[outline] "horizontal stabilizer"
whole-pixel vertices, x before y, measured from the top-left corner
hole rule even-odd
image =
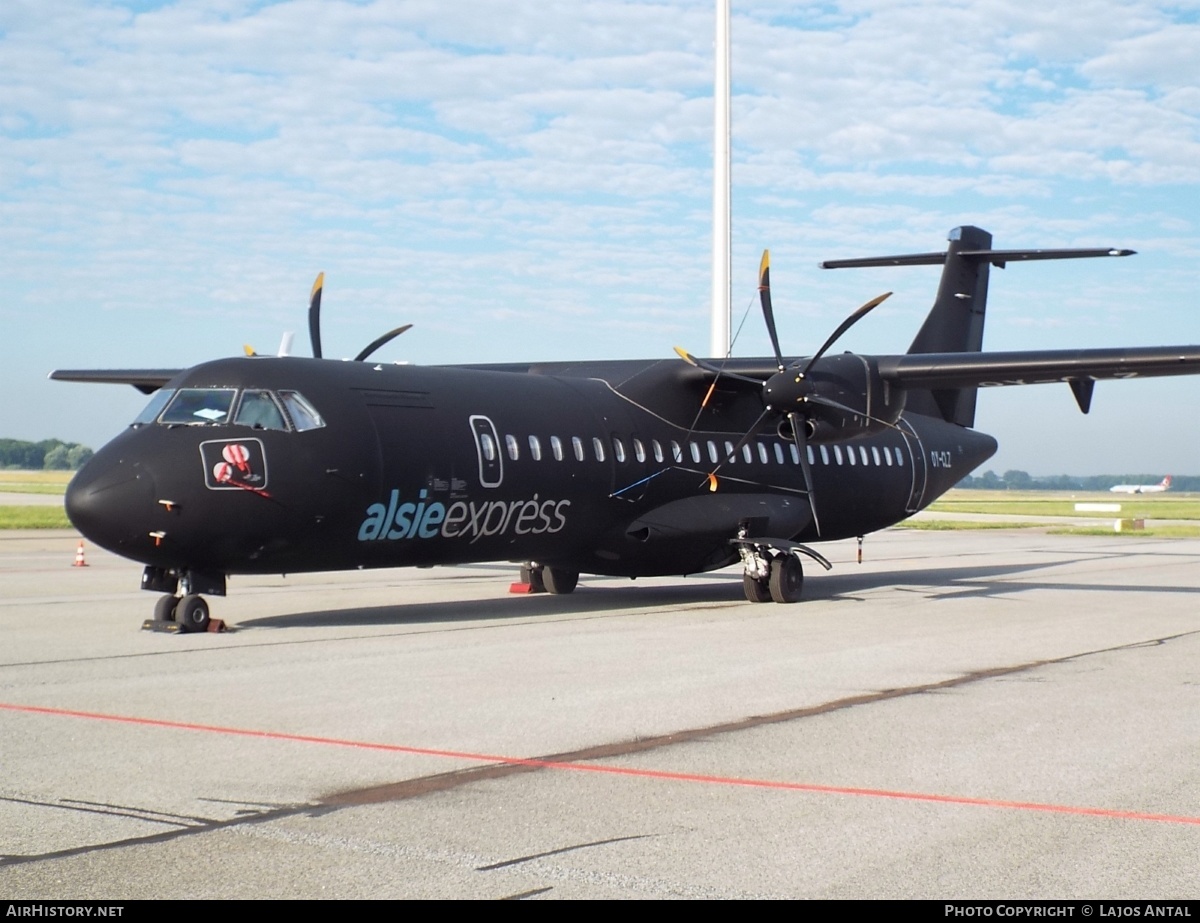
[[[1003,268],[1008,262],[1105,257],[1120,257],[1133,255],[1137,252],[1127,249],[1105,248],[1080,248],[1076,249],[1043,249],[1009,250],[978,249],[957,251],[955,255],[965,260],[989,263]],[[822,261],[818,266],[824,269],[882,267],[918,265],[942,265],[946,260],[949,251],[879,257]]]

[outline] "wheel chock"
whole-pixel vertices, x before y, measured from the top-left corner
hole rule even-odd
[[[148,619],[143,622],[142,630],[154,631],[168,633],[181,633],[181,627],[177,622],[153,619]]]
[[[546,591],[537,589],[530,583],[515,582],[510,585],[509,592],[513,594],[532,594]]]
[[[170,633],[183,633],[182,628],[179,623],[172,621],[149,619],[143,622],[142,630]],[[220,619],[211,619],[205,631],[212,633],[223,633],[229,631],[226,623]]]

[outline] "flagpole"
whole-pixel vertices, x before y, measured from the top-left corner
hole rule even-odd
[[[713,235],[712,264],[712,294],[710,355],[715,358],[725,357],[730,351],[731,251],[731,188],[730,43],[729,38],[730,0],[716,0],[714,108]]]

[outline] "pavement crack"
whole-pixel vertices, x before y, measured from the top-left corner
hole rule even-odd
[[[475,871],[489,871],[509,867],[543,858],[603,845],[646,838],[653,834],[641,834],[616,837],[568,846],[512,859],[478,867]]]
[[[935,682],[886,689],[838,699],[829,702],[659,735],[598,745],[571,751],[528,758],[521,761],[493,763],[414,778],[393,783],[331,794],[318,802],[322,808],[374,804],[408,799],[450,790],[479,781],[499,779],[546,769],[548,764],[582,763],[623,757],[761,727],[804,719],[901,698],[941,692],[984,681],[1026,673],[1043,667],[1067,663],[1097,655],[1158,645],[1200,634],[1200,631],[1189,631],[1161,638],[1145,640],[1051,658],[973,671]]]

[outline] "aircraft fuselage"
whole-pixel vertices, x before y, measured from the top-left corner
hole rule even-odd
[[[730,539],[738,529],[805,542],[860,536],[898,522],[929,503],[995,452],[992,437],[927,416],[905,414],[892,426],[848,430],[843,438],[815,437],[808,446],[815,491],[824,501],[817,535],[794,442],[772,429],[755,437],[726,460],[763,407],[739,394],[714,403],[701,428],[691,429],[682,408],[698,406],[702,391],[677,407],[655,406],[659,375],[677,375],[678,363],[609,363],[532,372],[487,368],[388,365],[295,358],[237,358],[202,364],[180,375],[161,392],[226,400],[219,408],[136,424],[101,449],[70,484],[67,511],[84,536],[110,550],[154,567],[224,574],[293,572],[497,561],[536,561],[585,573],[632,576],[694,573],[721,567],[738,559]],[[254,401],[280,408],[296,393],[318,412],[321,425],[300,431],[288,415],[264,426],[247,408]],[[706,476],[719,465],[715,492]]]

